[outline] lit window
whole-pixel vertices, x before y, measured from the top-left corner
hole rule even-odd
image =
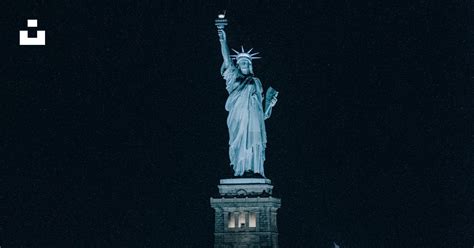
[[[245,211],[244,213],[240,213],[239,218],[239,227],[241,228],[245,228],[246,224],[246,220],[245,219],[246,215]]]
[[[249,227],[253,228],[256,227],[256,214],[255,212],[251,212],[249,218]]]
[[[235,228],[235,213],[228,213],[228,228]]]

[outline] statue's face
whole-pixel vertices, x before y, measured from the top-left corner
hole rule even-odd
[[[248,60],[244,59],[238,61],[238,65],[240,70],[243,75],[248,75],[250,72],[250,62]]]

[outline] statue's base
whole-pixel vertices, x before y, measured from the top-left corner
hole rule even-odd
[[[218,187],[220,196],[215,198],[211,197],[210,202],[211,206],[215,211],[215,215],[214,248],[231,247],[265,247],[278,248],[277,210],[281,207],[281,200],[271,196],[273,187],[270,179],[262,178],[237,178],[221,179]]]
[[[233,177],[236,178],[265,178],[265,177],[258,173],[255,173],[251,171],[245,171],[243,175],[241,176]]]
[[[231,178],[229,179],[221,179],[219,186],[218,184],[219,194],[223,197],[241,197],[264,196],[270,196],[272,193],[273,186],[270,179],[262,178]]]

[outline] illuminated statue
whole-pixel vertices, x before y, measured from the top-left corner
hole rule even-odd
[[[265,152],[267,140],[264,120],[270,117],[272,110],[276,103],[278,93],[271,87],[267,90],[265,98],[265,106],[263,106],[263,89],[262,84],[258,78],[254,77],[252,65],[252,60],[260,58],[254,56],[259,53],[250,53],[252,49],[246,52],[242,47],[240,52],[233,50],[237,55],[230,55],[229,49],[227,45],[226,34],[223,27],[227,24],[223,16],[220,15],[216,22],[218,29],[218,34],[221,45],[221,50],[224,61],[221,68],[221,73],[226,82],[226,88],[229,94],[225,107],[228,112],[227,124],[229,131],[229,153],[230,161],[234,171],[234,176],[243,176],[244,174],[259,174],[265,178],[264,170]]]

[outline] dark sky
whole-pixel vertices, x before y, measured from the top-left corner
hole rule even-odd
[[[217,13],[227,6],[227,1],[1,1],[0,111],[2,118],[0,142],[0,247],[212,247],[214,215],[208,199],[216,195],[218,180],[230,176],[225,104],[227,93],[218,69],[222,61],[214,20]],[[270,85],[280,92],[272,117],[266,121],[268,135],[266,173],[275,186],[274,194],[283,200],[278,216],[281,247],[328,247],[332,240],[340,241],[342,247],[471,247],[474,243],[474,154],[472,60],[474,36],[471,1],[442,4],[435,1],[414,1],[390,4],[373,1],[359,5],[351,1],[229,1],[227,33],[230,47],[253,47],[264,58],[254,62],[254,70],[266,89]],[[47,45],[43,47],[18,46],[18,30],[25,29],[27,18],[39,18],[39,27],[47,30]]]

